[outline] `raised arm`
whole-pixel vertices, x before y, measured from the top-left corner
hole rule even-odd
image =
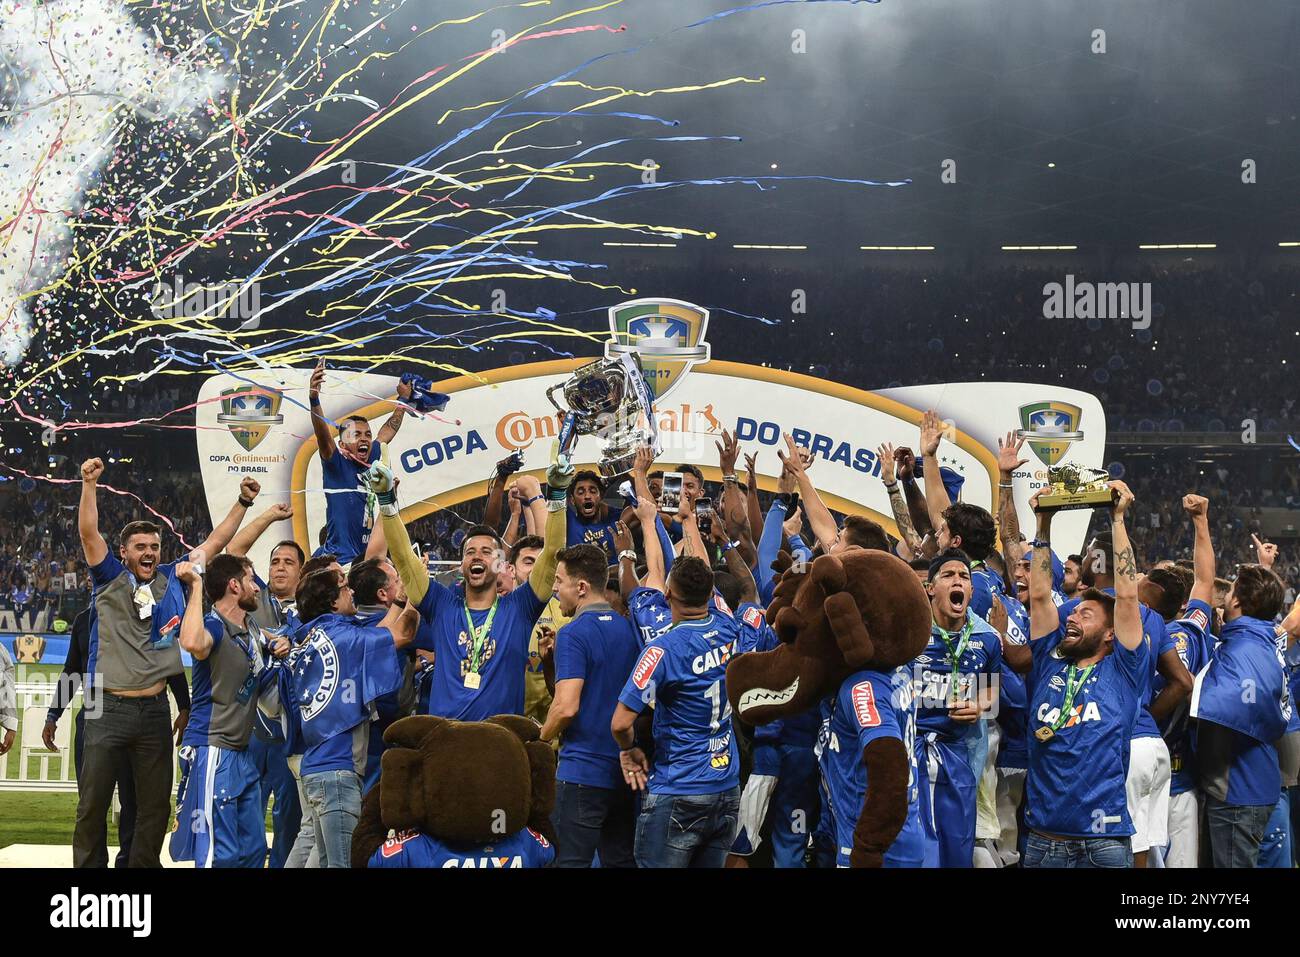
[[[1033,494],[1030,504],[1037,517],[1038,528],[1031,558],[1029,590],[1030,604],[1030,639],[1034,640],[1053,633],[1060,628],[1059,614],[1052,599],[1052,573],[1050,539],[1050,531],[1053,512],[1038,510],[1039,498],[1048,485]]]
[[[753,530],[762,528],[764,522],[758,493],[755,455],[745,454],[747,473],[746,510],[751,534]]]
[[[276,522],[291,518],[293,513],[291,504],[280,503],[271,506],[251,520],[232,537],[226,547],[227,553],[237,557],[244,557],[265,531]]]
[[[902,447],[895,450],[895,462],[897,478],[903,490],[913,527],[923,541],[934,533],[929,517],[924,496],[916,481],[914,473],[915,465],[915,455],[908,447]]]
[[[205,660],[212,651],[213,640],[204,623],[203,599],[203,582],[193,565],[188,562],[182,562],[177,565],[175,572],[176,578],[185,584],[188,590],[186,607],[180,627],[179,638],[181,648],[192,656],[196,660]]]
[[[245,477],[241,482],[237,502],[233,505],[225,518],[214,528],[212,532],[197,548],[209,558],[223,551],[236,533],[247,511],[253,504],[260,491],[260,484],[252,477]]]
[[[722,523],[715,521],[711,528],[711,539],[721,550],[727,569],[737,580],[741,587],[740,602],[756,603],[758,599],[757,588],[753,574],[740,552],[739,547],[733,547],[727,536],[726,529],[722,527]]]
[[[1192,521],[1194,533],[1194,581],[1189,600],[1199,600],[1211,605],[1213,600],[1216,560],[1208,522],[1208,498],[1192,493],[1183,496],[1183,506]]]
[[[638,584],[636,574],[636,555],[630,528],[621,517],[615,524],[613,535],[618,570],[619,592],[625,601]]]
[[[81,468],[82,486],[78,514],[78,528],[84,554],[88,563],[92,567],[99,565],[108,556],[108,547],[100,532],[98,525],[97,494],[97,482],[104,470],[104,464],[100,458],[92,458],[84,461]]]
[[[740,491],[736,469],[736,465],[739,454],[739,446],[734,435],[724,430],[721,443],[715,443],[719,453],[719,463],[723,478],[722,492],[719,512],[726,527],[727,534],[734,539],[740,539],[750,527],[745,497]]]
[[[399,381],[396,389],[398,402],[376,436],[377,441],[385,445],[392,441],[400,428],[407,408],[402,403],[410,402],[413,397],[413,388],[411,384]]]
[[[787,454],[778,449],[778,455],[797,483],[804,507],[805,515],[814,535],[822,546],[823,550],[829,552],[839,538],[839,528],[808,476],[804,461],[791,435],[787,434],[784,437],[787,447]]]
[[[665,593],[666,585],[665,556],[659,533],[662,528],[657,507],[648,495],[644,497],[638,496],[637,514],[640,519],[643,532],[643,543],[647,570],[643,586]]]
[[[545,602],[552,596],[558,552],[565,548],[567,537],[567,490],[573,479],[574,469],[566,457],[559,454],[558,439],[552,446],[552,462],[547,471],[547,516],[545,526],[543,551],[538,555],[528,579],[529,586],[540,601]],[[528,499],[540,494],[540,484],[534,476],[522,475],[516,480],[521,493]]]
[[[1130,650],[1138,650],[1144,642],[1139,602],[1137,596],[1137,565],[1125,525],[1125,516],[1134,499],[1133,493],[1123,481],[1113,481],[1108,484],[1119,496],[1112,509],[1112,537],[1114,552],[1115,613],[1114,627],[1116,639]]]
[[[313,371],[309,386],[309,402],[311,411],[313,428],[317,442],[319,456],[322,462],[332,458],[337,450],[333,425],[324,415],[321,407],[320,396],[325,374],[325,361],[322,357]]]
[[[390,558],[399,576],[411,607],[417,606],[428,591],[429,577],[427,567],[415,556],[408,532],[401,518],[396,502],[396,485],[391,470],[377,461],[362,476],[362,480],[375,495],[385,536],[390,550]]]
[[[884,443],[878,448],[877,452],[881,466],[881,479],[889,497],[891,510],[900,533],[899,555],[906,561],[910,561],[920,552],[921,538],[913,526],[909,510],[899,483],[895,477],[895,452],[891,443]]]
[[[1009,432],[1004,440],[999,440],[998,458],[999,472],[998,499],[998,524],[1002,553],[1009,569],[1014,569],[1021,559],[1015,552],[1020,546],[1020,530],[1013,492],[1014,471],[1028,461],[1019,454],[1025,438],[1017,439],[1014,432]]]
[[[921,449],[923,454],[925,497],[932,528],[939,528],[943,513],[951,503],[944,485],[937,456],[937,452],[942,436],[943,424],[933,410],[929,410],[924,413],[921,429]]]
[[[503,505],[505,501],[507,492],[506,481],[512,473],[511,468],[514,461],[514,453],[510,454],[495,464],[493,474],[489,480],[486,492],[487,502],[484,523],[499,531]],[[518,516],[514,514],[511,518],[517,520]]]

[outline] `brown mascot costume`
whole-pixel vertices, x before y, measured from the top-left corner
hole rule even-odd
[[[501,715],[482,722],[463,722],[425,715],[400,718],[383,735],[391,747],[382,754],[380,782],[366,795],[352,842],[352,867],[471,867],[505,868],[546,866],[554,857],[550,818],[554,803],[556,759],[552,749],[539,740],[539,727],[530,719],[515,715]]]
[[[931,615],[928,599],[912,568],[896,557],[883,551],[854,548],[835,554],[819,556],[811,565],[790,566],[788,554],[782,553],[783,572],[766,615],[781,643],[772,651],[740,655],[727,666],[727,692],[734,713],[749,725],[763,724],[818,707],[823,698],[836,694],[847,677],[862,669],[886,672],[906,664],[924,651],[930,637]],[[901,739],[881,737],[868,744],[861,754],[869,780],[864,805],[858,812],[850,864],[856,867],[878,867],[907,820],[910,758]]]

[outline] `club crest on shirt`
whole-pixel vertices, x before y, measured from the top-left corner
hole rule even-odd
[[[457,642],[458,646],[466,656],[460,660],[460,675],[462,679],[470,672],[470,661],[469,656],[472,652],[472,645],[466,630],[461,630],[458,635]],[[484,642],[480,664],[480,672],[494,656],[497,645],[496,640],[490,637]]]
[[[312,720],[329,704],[339,684],[340,670],[337,649],[325,631],[319,627],[310,631],[306,639],[294,652],[292,663],[295,687],[299,690],[299,707],[303,722]]]

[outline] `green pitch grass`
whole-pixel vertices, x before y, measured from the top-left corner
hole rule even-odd
[[[29,792],[0,790],[0,847],[16,844],[42,844],[71,845],[78,801],[77,792]],[[47,680],[53,682],[62,669],[61,665],[19,665],[18,681]],[[10,753],[0,758],[0,777],[17,777],[23,717],[21,708],[19,714],[19,727],[15,734],[14,746]],[[109,844],[115,846],[117,842],[115,826],[109,818]],[[38,766],[36,761],[29,759],[29,774],[35,776]],[[51,774],[58,775],[57,759],[51,762]],[[269,831],[272,823],[268,813],[266,825]],[[75,771],[69,776],[75,780]],[[72,760],[69,752],[66,760]]]

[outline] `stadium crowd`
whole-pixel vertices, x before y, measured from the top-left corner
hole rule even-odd
[[[1037,528],[1020,530],[1014,509],[965,504],[939,468],[942,424],[928,412],[919,431],[879,450],[899,539],[870,519],[832,514],[815,488],[815,457],[787,436],[779,493],[760,498],[745,449],[726,432],[718,447],[721,484],[710,488],[697,468],[638,457],[622,494],[553,453],[545,484],[502,460],[480,513],[438,514],[408,530],[380,450],[402,428],[401,404],[378,431],[360,416],[333,423],[320,411],[323,365],[309,392],[328,503],[322,543],[311,556],[277,530],[290,507],[257,508],[258,482],[244,477],[236,504],[210,529],[194,486],[153,481],[139,494],[183,532],[182,551],[135,501],[100,488],[135,490],[130,449],[51,464],[81,489],[75,513],[37,496],[8,534],[61,568],[89,569],[94,602],[72,625],[74,649],[45,728],[47,746],[78,682],[99,700],[76,734],[79,799],[73,846],[76,866],[107,866],[106,814],[116,785],[124,804],[121,865],[158,866],[161,851],[204,867],[443,866],[484,851],[435,840],[358,860],[352,841],[366,794],[379,780],[386,727],[412,712],[472,722],[507,713],[531,716],[558,754],[555,808],[546,834],[512,835],[530,847],[511,861],[567,867],[634,867],[811,866],[1080,867],[1292,867],[1300,725],[1290,701],[1300,659],[1295,555],[1284,555],[1232,506],[1241,488],[1213,468],[1194,483],[1137,473],[1113,482],[1081,554],[1056,554],[1051,543],[1051,511],[1034,499]],[[889,672],[859,668],[823,701],[753,728],[731,713],[727,662],[782,645],[765,611],[784,586],[872,551],[923,584],[932,625],[925,653]],[[882,791],[881,741],[906,765],[900,819],[883,831],[858,826]],[[1013,432],[995,450],[1004,492],[1025,459]],[[75,524],[81,561],[49,550]],[[246,556],[262,535],[274,540],[266,567],[254,568]],[[428,556],[458,561],[456,575],[431,574]],[[172,814],[174,736],[179,739],[182,773]],[[262,825],[271,800],[275,840],[268,850]],[[1224,546],[1252,559],[1224,563]],[[332,694],[341,679],[362,693]],[[187,684],[181,651],[194,662]]]

